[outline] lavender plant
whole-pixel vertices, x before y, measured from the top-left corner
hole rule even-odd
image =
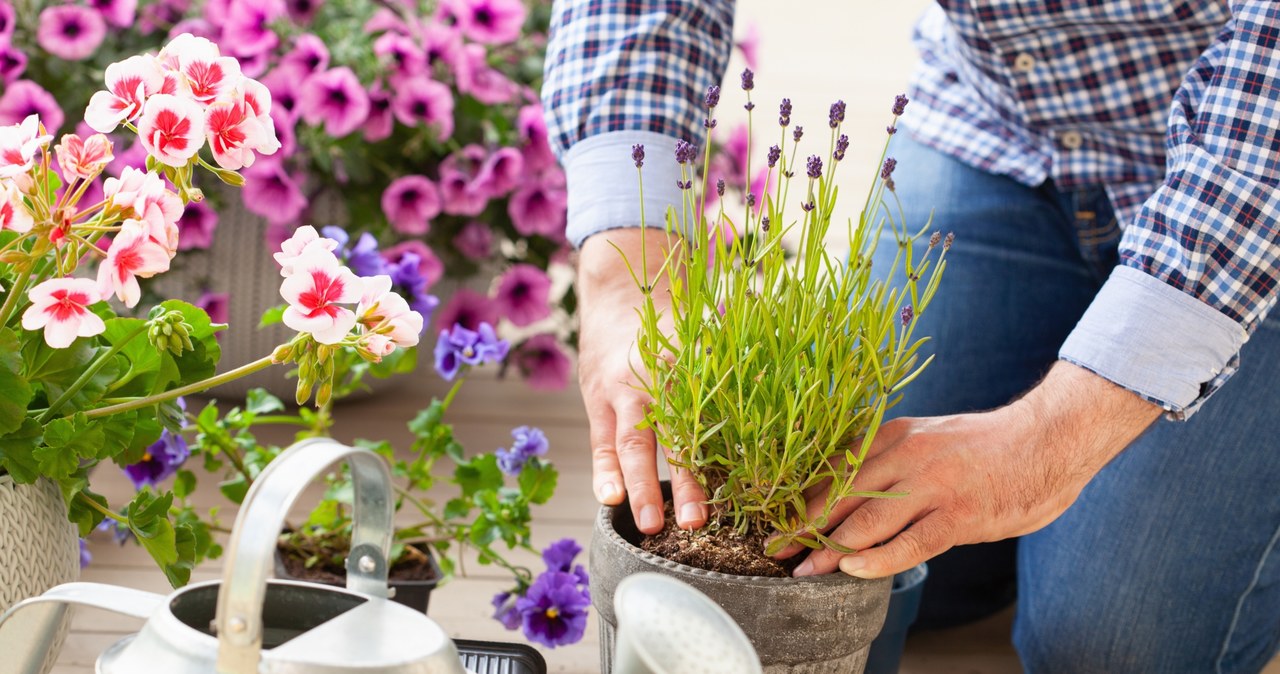
[[[669,209],[664,223],[669,252],[663,260],[627,260],[628,271],[644,295],[637,338],[642,369],[636,380],[652,399],[644,423],[670,451],[669,463],[691,472],[709,496],[713,513],[708,526],[732,526],[741,534],[756,532],[774,536],[766,551],[770,555],[794,543],[853,552],[823,536],[836,503],[852,496],[889,496],[881,492],[858,492],[853,483],[887,411],[901,398],[904,389],[931,362],[919,352],[927,338],[915,336],[916,323],[935,298],[952,238],[933,233],[922,257],[912,245],[929,229],[909,230],[892,184],[896,161],[886,154],[908,99],[898,96],[879,167],[858,216],[843,218],[852,250],[845,261],[828,251],[825,240],[838,215],[834,175],[848,150],[843,101],[831,106],[825,152],[799,160],[803,128],[791,124],[791,101],[785,98],[779,107],[778,142],[768,149],[766,187],[760,195],[747,192],[738,222],[720,198],[713,212],[705,207],[710,135],[720,94],[718,86],[706,94],[707,136],[701,156],[693,145],[681,141],[676,151],[684,197],[680,210]],[[897,245],[893,267],[872,274],[872,256],[882,238]],[[817,517],[807,514],[805,493],[828,483],[827,499]],[[749,69],[741,78],[750,120],[754,77]],[[633,154],[643,188],[644,147],[635,146]],[[880,279],[903,278],[901,287]]]

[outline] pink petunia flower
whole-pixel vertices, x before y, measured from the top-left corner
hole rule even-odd
[[[311,245],[293,263],[294,273],[283,280],[280,290],[281,295],[289,305],[283,316],[284,324],[295,330],[312,334],[316,341],[323,344],[335,344],[343,340],[356,324],[357,316],[352,310],[340,305],[357,303],[363,296],[362,280],[349,269],[341,265],[333,253]]]
[[[195,17],[182,20],[172,26],[168,33],[168,39],[173,40],[185,34],[189,34],[196,37],[213,41],[217,41],[221,36],[220,32],[213,24],[202,18]]]
[[[425,77],[417,77],[402,82],[397,89],[392,108],[397,118],[403,124],[410,127],[422,125],[435,129],[437,140],[443,142],[452,136],[454,128],[453,112],[455,107],[452,93],[448,86]]]
[[[235,0],[206,0],[203,7],[203,18],[213,25],[221,29],[227,22],[231,4]],[[180,15],[190,10],[189,4],[190,0],[164,0],[182,11],[176,13]]]
[[[523,174],[524,166],[523,156],[516,149],[504,146],[488,156],[480,168],[474,179],[474,189],[485,191],[490,198],[500,197],[510,192],[519,182]]]
[[[435,184],[425,177],[416,174],[399,178],[392,182],[384,192],[381,199],[382,209],[393,229],[402,234],[413,235],[426,234],[430,229],[430,221],[441,212],[441,199]]]
[[[405,35],[389,32],[378,37],[375,41],[373,47],[375,55],[388,64],[390,68],[391,79],[395,81],[415,77],[423,74],[427,65],[426,56],[416,41]]]
[[[549,237],[562,236],[565,228],[567,205],[567,196],[561,175],[559,180],[547,177],[558,175],[554,173],[547,173],[538,179],[527,182],[516,190],[508,203],[508,211],[516,231],[525,236],[538,235]]]
[[[328,67],[330,58],[328,48],[322,39],[315,35],[307,33],[299,36],[294,40],[292,49],[281,58],[279,68],[292,70],[297,81],[301,80],[310,75],[325,71]]]
[[[318,232],[313,226],[307,225],[297,228],[290,236],[282,241],[279,247],[280,251],[273,254],[274,259],[281,268],[281,275],[286,277],[295,273],[295,265],[305,252],[314,245],[331,252],[337,249],[339,245],[338,241],[325,237],[321,237]]]
[[[25,71],[28,62],[27,57],[23,52],[4,42],[4,40],[0,38],[0,83],[7,86],[17,80]]]
[[[438,64],[444,64],[451,71],[455,70],[462,58],[463,48],[463,42],[461,34],[456,27],[437,21],[432,21],[425,26],[421,32],[423,49],[427,65],[434,68]]]
[[[29,80],[19,80],[6,87],[0,98],[0,125],[18,124],[32,115],[37,116],[49,134],[55,134],[64,121],[64,115],[55,98],[38,84]]]
[[[358,321],[365,331],[386,335],[396,346],[408,348],[417,345],[423,326],[423,317],[419,313],[412,310],[404,298],[392,290],[392,279],[387,274],[364,278],[364,291],[356,310]]]
[[[435,324],[439,329],[446,329],[456,324],[460,324],[470,330],[477,330],[482,322],[492,325],[498,323],[499,313],[497,307],[493,300],[482,294],[467,288],[462,288],[457,291],[444,307],[439,310],[434,318]]]
[[[455,152],[442,161],[439,170],[440,180],[439,185],[443,203],[444,212],[454,215],[474,216],[482,212],[488,203],[489,197],[487,191],[478,188],[474,184],[475,178],[488,155],[482,145],[470,144]]]
[[[17,22],[16,13],[11,3],[7,0],[0,0],[0,43],[9,44],[15,31]]]
[[[520,0],[450,0],[446,4],[451,12],[457,18],[459,28],[466,37],[476,42],[487,44],[505,44],[513,41],[518,37],[526,19],[527,11],[524,3]]]
[[[102,43],[106,35],[106,26],[101,14],[94,9],[67,4],[48,7],[41,11],[36,35],[39,46],[49,53],[62,59],[76,61],[85,59],[92,55]]]
[[[141,115],[145,100],[150,96],[160,92],[165,85],[165,76],[157,61],[152,56],[138,55],[108,66],[105,71],[106,91],[99,91],[92,96],[85,114],[85,120],[91,128],[101,133],[111,133],[122,121],[133,121]]]
[[[550,315],[551,308],[549,302],[551,282],[546,273],[538,267],[528,264],[515,264],[500,277],[495,300],[499,310],[505,316],[515,325],[521,327],[529,325]]]
[[[274,49],[279,43],[279,37],[270,27],[271,23],[285,14],[286,8],[282,0],[231,0],[227,6],[225,23],[222,27],[223,42],[230,53],[238,57],[259,55]]]
[[[103,299],[94,280],[82,278],[54,278],[46,281],[32,288],[27,295],[31,304],[23,314],[21,323],[24,329],[33,331],[43,329],[45,342],[52,348],[65,348],[71,345],[77,337],[88,337],[98,335],[105,331],[105,322],[88,308]]]
[[[469,44],[464,47],[463,56],[458,62],[455,71],[459,91],[466,94],[487,105],[495,105],[510,102],[519,91],[518,87],[504,75],[488,65],[488,55],[484,46],[477,44]]]
[[[530,174],[539,172],[556,164],[556,160],[549,143],[547,130],[544,119],[542,105],[535,103],[520,108],[517,118],[517,128],[523,143],[521,150],[526,169]]]
[[[52,140],[52,134],[41,134],[40,119],[35,113],[22,118],[21,123],[0,127],[0,180],[12,179],[25,174],[34,166],[36,154]]]
[[[568,384],[572,371],[572,362],[561,348],[557,339],[551,334],[540,334],[531,337],[520,345],[514,356],[514,360],[529,386],[536,390],[561,390]]]
[[[138,1],[134,0],[88,0],[87,4],[97,10],[107,22],[114,26],[124,28],[130,27],[134,23]]]
[[[304,25],[309,24],[314,18],[316,14],[324,3],[324,0],[286,0],[286,10],[290,18],[296,23]]]
[[[464,226],[454,237],[453,244],[456,250],[469,259],[476,260],[487,259],[491,254],[493,243],[493,236],[492,231],[487,224],[479,220],[473,220]]]
[[[389,7],[379,7],[363,27],[364,32],[371,35],[386,32],[395,32],[408,35],[412,32],[402,17]]]
[[[148,36],[163,28],[169,27],[180,21],[190,10],[191,0],[159,0],[155,2],[146,4],[138,10],[137,15],[136,28],[141,35]],[[210,0],[205,6],[216,4],[217,0]]]
[[[139,139],[152,157],[164,165],[181,168],[194,156],[204,144],[205,114],[200,105],[192,100],[168,94],[157,94],[146,100],[138,126]]]
[[[444,268],[443,263],[430,247],[420,240],[410,239],[384,249],[381,254],[385,260],[394,263],[399,262],[406,253],[412,253],[418,260],[418,274],[427,281],[426,288],[433,286],[443,276]]]
[[[90,179],[99,174],[114,157],[112,145],[109,139],[104,134],[95,134],[83,140],[76,134],[68,134],[63,136],[61,141],[54,149],[64,181],[70,178]]]
[[[290,119],[296,120],[300,115],[299,103],[301,83],[304,78],[299,72],[288,68],[274,68],[261,78],[260,84],[266,87],[271,97],[273,112],[278,108],[284,111]]]
[[[734,45],[741,51],[748,68],[758,71],[760,40],[760,36],[759,25],[753,21],[748,24],[745,35]]]
[[[369,114],[369,101],[367,93],[352,70],[344,65],[310,77],[302,85],[299,106],[304,120],[311,125],[324,124],[327,133],[336,138],[343,137],[357,129],[363,124]]]
[[[217,292],[204,292],[193,304],[197,307],[204,310],[214,324],[224,324],[228,322],[229,314],[229,294]],[[222,331],[214,334],[220,339]]]
[[[172,64],[176,58],[177,67],[173,68],[183,75],[191,98],[206,105],[240,85],[243,78],[240,62],[229,56],[223,56],[216,43],[205,38],[183,33],[166,45],[157,58],[163,64]]]
[[[0,188],[0,197],[4,198],[0,206],[0,231],[11,231],[22,234],[30,231],[34,224],[34,218],[22,199],[22,195],[14,183],[6,181]]]
[[[208,249],[212,244],[214,234],[217,228],[219,216],[205,201],[190,201],[185,207],[177,222],[179,234],[177,250]]]
[[[260,161],[244,171],[246,183],[242,190],[242,200],[249,211],[265,218],[270,224],[281,225],[294,222],[307,207],[308,202],[301,189],[300,180],[289,174],[278,160]]]
[[[394,129],[394,118],[391,108],[392,101],[390,94],[383,89],[381,85],[373,85],[368,92],[370,106],[368,115],[363,126],[363,136],[366,141],[377,142],[390,137]]]
[[[170,256],[161,246],[151,239],[144,223],[136,220],[126,220],[113,239],[106,258],[99,266],[97,281],[100,291],[104,297],[113,294],[128,307],[135,307],[142,296],[137,277],[146,278],[169,270]]]

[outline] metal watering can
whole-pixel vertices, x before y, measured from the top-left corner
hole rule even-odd
[[[446,633],[425,615],[388,600],[387,576],[393,512],[389,468],[377,454],[323,438],[296,443],[267,466],[249,491],[235,521],[221,580],[189,585],[168,596],[91,582],[65,584],[14,606],[0,618],[0,674],[41,674],[56,657],[54,636],[69,608],[78,604],[147,620],[140,633],[121,640],[101,654],[95,667],[98,674],[213,674],[353,674],[371,672],[391,674],[465,674],[457,649]],[[343,458],[349,463],[355,488],[351,555],[347,560],[347,589],[271,578],[273,554],[286,515],[305,487]]]

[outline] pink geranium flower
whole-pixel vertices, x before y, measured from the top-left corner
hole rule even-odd
[[[137,6],[137,0],[88,0],[87,4],[97,10],[107,22],[114,26],[124,28],[130,27],[134,23]]]
[[[216,163],[222,168],[235,171],[245,167],[252,166],[258,153],[273,155],[281,146],[274,133],[274,123],[268,115],[266,125],[241,93],[236,92],[210,105],[206,111],[205,132]]]
[[[562,180],[549,179],[545,174],[542,178],[527,182],[515,191],[508,204],[508,211],[516,231],[525,236],[536,235],[551,237],[562,235],[565,227],[567,204],[567,195]]]
[[[132,121],[140,117],[146,97],[160,92],[165,85],[165,76],[157,61],[151,56],[139,55],[108,66],[105,71],[106,91],[99,91],[93,95],[85,113],[85,121],[91,128],[101,133],[111,133],[123,121]]]
[[[63,135],[61,142],[54,149],[64,181],[71,178],[91,179],[101,172],[114,157],[111,141],[104,134],[95,134],[83,140],[76,134]]]
[[[503,314],[514,324],[521,327],[529,325],[550,315],[549,295],[552,283],[546,273],[534,265],[526,264],[516,264],[503,274],[499,281],[495,301],[499,310]]]
[[[243,78],[240,61],[229,56],[223,56],[215,43],[205,38],[186,33],[173,39],[161,52],[158,58],[161,63],[172,66],[176,58],[176,70],[184,76],[191,98],[203,104],[208,104],[239,86]]]
[[[16,185],[11,182],[6,182],[0,189],[0,197],[4,198],[0,206],[0,231],[11,231],[19,233],[25,233],[31,230],[34,224],[34,218],[26,206]]]
[[[269,223],[277,225],[292,223],[298,218],[307,206],[308,202],[300,187],[299,181],[289,174],[278,160],[268,161],[258,161],[244,172],[246,183],[242,190],[242,200],[248,210],[267,219]]]
[[[409,347],[417,345],[423,326],[423,317],[417,312],[411,310],[406,300],[392,290],[392,279],[387,274],[364,278],[364,291],[356,311],[359,323],[365,331],[386,335],[396,346]]]
[[[462,58],[457,63],[455,70],[458,90],[487,105],[495,105],[509,102],[514,98],[519,88],[504,75],[488,65],[488,55],[484,46],[477,44],[469,44],[464,47]]]
[[[321,237],[318,232],[313,226],[306,225],[296,229],[291,236],[281,242],[279,252],[273,254],[274,259],[281,267],[281,275],[286,277],[292,275],[295,271],[295,264],[309,248],[317,246],[330,253],[338,248],[338,241],[325,237]]]
[[[435,184],[425,177],[416,174],[399,178],[392,182],[384,192],[381,199],[382,209],[393,229],[402,234],[415,235],[426,234],[430,228],[430,221],[441,212],[441,199]]]
[[[41,48],[53,55],[63,59],[76,61],[85,59],[92,55],[101,44],[106,34],[106,26],[101,14],[94,9],[67,4],[47,7],[40,13],[37,31],[37,42]]]
[[[333,253],[316,246],[310,246],[292,263],[294,273],[283,280],[280,291],[289,306],[284,313],[283,322],[292,329],[311,334],[318,343],[335,344],[343,340],[356,324],[357,316],[353,311],[340,305],[357,303],[363,296],[363,283],[351,270],[341,265]]]
[[[511,42],[518,37],[523,26],[527,13],[525,5],[521,0],[450,0],[447,4],[449,10],[456,18],[460,29],[465,36],[476,42],[487,44],[502,44]]]
[[[49,134],[55,134],[64,121],[64,115],[53,95],[34,82],[27,80],[19,80],[6,87],[0,98],[0,125],[18,124],[33,115],[37,116]]]
[[[482,260],[488,258],[492,251],[493,239],[492,231],[486,223],[478,220],[473,220],[463,227],[455,236],[453,240],[454,247],[464,256],[473,260]]]
[[[572,371],[572,362],[562,349],[553,334],[540,334],[527,339],[517,350],[514,359],[529,386],[536,390],[561,390],[568,384]]]
[[[352,70],[345,66],[332,69],[308,78],[302,86],[299,104],[303,118],[311,125],[324,124],[327,133],[336,138],[344,136],[359,128],[367,118],[369,111],[369,101],[367,93]]]
[[[200,105],[192,100],[168,94],[157,94],[146,100],[138,126],[139,139],[150,155],[163,164],[174,167],[182,167],[194,156],[204,144],[205,114]]]
[[[213,236],[218,224],[218,213],[202,201],[190,201],[185,207],[177,222],[179,234],[177,250],[208,249],[212,244]]]
[[[53,348],[65,348],[73,343],[77,337],[88,337],[98,335],[105,331],[105,322],[88,308],[101,300],[101,294],[93,280],[82,278],[54,278],[46,281],[32,288],[27,295],[31,303],[22,316],[22,327],[27,330],[43,330],[46,343]]]
[[[393,111],[400,122],[409,127],[422,125],[435,129],[437,140],[444,142],[453,134],[454,126],[453,114],[454,106],[453,96],[448,86],[425,77],[416,77],[405,81],[398,86],[393,102]]]
[[[170,256],[164,248],[152,240],[144,223],[136,220],[126,220],[113,239],[105,260],[100,264],[97,278],[99,289],[103,296],[115,295],[128,307],[134,307],[141,298],[141,290],[137,278],[146,278],[169,270]]]
[[[51,135],[41,133],[40,118],[34,113],[22,119],[21,123],[0,127],[0,179],[12,179],[25,174],[34,166],[35,155],[53,139]]]
[[[466,288],[458,290],[445,306],[436,313],[434,324],[444,330],[458,323],[470,330],[477,330],[481,323],[497,324],[499,316],[499,311],[494,301],[482,294]]]

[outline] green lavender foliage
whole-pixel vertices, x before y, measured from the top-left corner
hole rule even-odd
[[[635,374],[652,400],[643,425],[654,430],[672,465],[689,471],[705,489],[714,512],[738,530],[775,534],[769,553],[794,543],[843,549],[823,536],[836,503],[853,496],[890,496],[856,491],[854,481],[887,411],[902,398],[902,390],[930,363],[919,352],[927,338],[914,336],[916,322],[933,300],[947,262],[936,233],[922,259],[913,254],[912,243],[929,229],[910,231],[887,203],[896,201],[891,182],[877,174],[858,217],[845,220],[852,251],[847,261],[832,255],[823,242],[838,214],[833,175],[840,161],[832,160],[840,125],[832,127],[824,174],[810,179],[784,126],[779,146],[783,152],[766,185],[775,184],[758,213],[748,206],[739,227],[721,205],[713,219],[706,218],[697,190],[687,190],[682,212],[669,211],[664,232],[670,244],[667,259],[627,264],[644,295],[638,344],[643,371]],[[871,270],[873,253],[887,231],[898,248],[893,270]],[[805,493],[830,483],[821,512],[807,512]],[[905,286],[893,287],[881,280],[900,270]],[[683,167],[683,181],[697,181],[692,161]],[[787,220],[789,201],[800,201],[800,213]],[[733,237],[715,234],[730,229],[743,234]]]

